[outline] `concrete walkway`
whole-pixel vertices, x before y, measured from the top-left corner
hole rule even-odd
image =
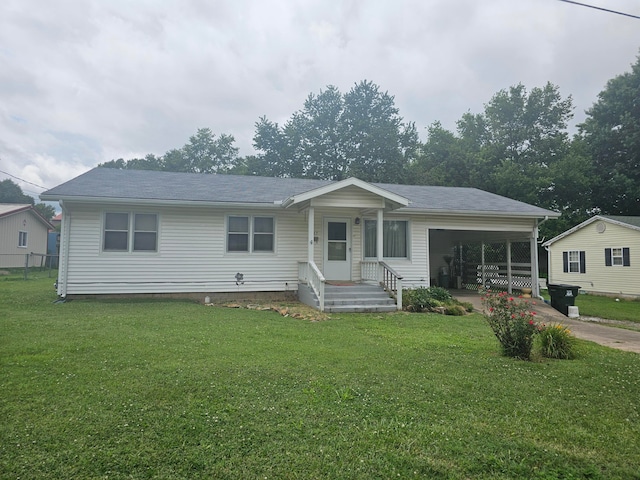
[[[535,302],[533,309],[541,322],[546,323],[560,323],[570,328],[575,337],[597,343],[604,346],[637,353],[640,353],[640,331],[635,331],[611,326],[591,321],[582,321],[578,319],[572,319],[565,316],[547,304],[540,300],[533,299]],[[472,303],[475,309],[479,312],[483,310],[480,293],[464,290],[455,290],[451,292],[455,298],[461,301]]]

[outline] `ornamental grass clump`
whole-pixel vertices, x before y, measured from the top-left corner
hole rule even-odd
[[[555,325],[543,326],[539,333],[541,353],[544,357],[558,359],[571,359],[575,358],[575,338],[567,327],[559,324],[553,324]]]
[[[535,334],[539,332],[539,327],[534,320],[535,312],[530,310],[531,302],[515,298],[506,292],[495,293],[488,291],[483,294],[482,301],[484,309],[484,317],[500,343],[503,355],[526,360],[530,359]]]

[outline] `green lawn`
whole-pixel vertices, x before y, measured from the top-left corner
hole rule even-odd
[[[415,314],[335,315],[323,322],[290,319],[274,313],[209,307],[181,301],[77,301],[57,305],[50,279],[0,282],[0,478],[307,478],[640,479],[640,356],[581,342],[578,360],[525,362],[499,357],[497,342],[479,314],[462,317]]]
[[[640,299],[633,300],[621,298],[616,299],[611,297],[584,294],[580,294],[575,299],[575,305],[578,306],[580,315],[589,316],[613,320],[630,321],[640,323]],[[549,293],[544,289],[542,293],[545,299],[549,300]]]

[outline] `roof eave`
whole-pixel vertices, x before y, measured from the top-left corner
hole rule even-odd
[[[257,202],[253,203],[249,202],[228,202],[212,201],[190,200],[149,199],[142,199],[123,197],[100,197],[78,196],[56,196],[40,195],[41,199],[48,201],[61,201],[67,203],[104,204],[133,204],[149,206],[149,205],[176,206],[199,206],[222,207],[257,208],[280,208],[280,204],[271,202]]]
[[[503,211],[458,210],[434,209],[407,208],[406,209],[403,208],[396,211],[399,213],[404,213],[411,214],[415,213],[420,214],[441,215],[458,216],[465,216],[512,217],[538,219],[547,217],[550,218],[557,218],[561,216],[558,212],[546,211],[538,213]]]

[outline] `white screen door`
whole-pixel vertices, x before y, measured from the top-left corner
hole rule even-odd
[[[325,219],[324,252],[324,275],[327,280],[351,280],[351,252],[350,221],[347,219]]]

